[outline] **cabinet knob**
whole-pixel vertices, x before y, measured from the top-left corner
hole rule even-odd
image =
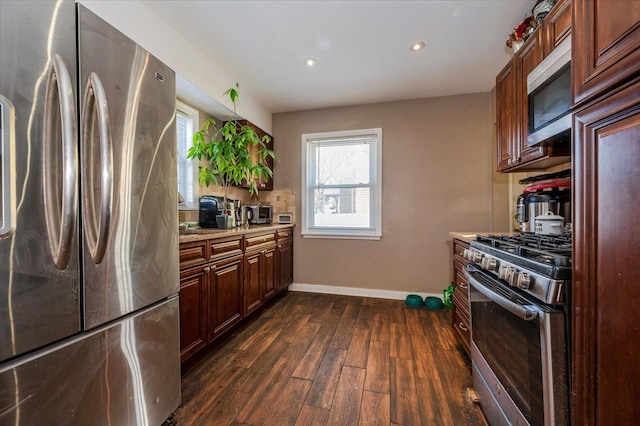
[[[280,248],[283,246],[279,244],[277,247]]]
[[[460,288],[465,290],[469,288],[468,287],[467,285],[463,283],[459,283],[458,286]]]
[[[211,271],[210,266],[209,268],[208,266],[204,268],[204,272],[207,273],[209,273]]]
[[[213,264],[212,269],[214,272],[217,268],[217,266],[215,265],[214,266]]]

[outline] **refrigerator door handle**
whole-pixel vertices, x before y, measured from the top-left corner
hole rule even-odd
[[[93,71],[89,76],[83,99],[82,158],[85,169],[82,175],[83,191],[83,220],[87,245],[90,253],[95,264],[100,264],[104,257],[108,243],[109,232],[111,223],[113,190],[112,180],[113,170],[113,158],[108,105],[105,91],[100,77]],[[100,164],[99,193],[100,201],[100,215],[98,221],[96,217],[97,209],[94,189],[98,186],[94,180],[96,163]],[[94,123],[97,115],[99,151],[94,147]],[[95,159],[99,154],[99,160]]]
[[[67,266],[71,255],[74,232],[77,224],[78,208],[78,191],[77,178],[78,168],[76,122],[76,111],[72,80],[63,59],[56,53],[52,61],[47,84],[44,115],[43,152],[43,175],[44,207],[50,252],[57,268],[63,271]]]
[[[0,200],[0,239],[6,238],[12,235],[15,229],[16,214],[15,175],[15,111],[12,103],[5,97],[0,94]]]

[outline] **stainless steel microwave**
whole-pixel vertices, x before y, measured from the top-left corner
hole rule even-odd
[[[571,37],[569,36],[548,55],[527,77],[528,109],[528,129],[527,146],[542,146],[566,142],[570,142],[572,121],[571,112]]]

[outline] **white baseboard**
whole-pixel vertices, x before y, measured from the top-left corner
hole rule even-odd
[[[292,283],[289,287],[289,291],[307,292],[316,293],[366,297],[399,300],[405,300],[407,295],[412,294],[417,294],[424,298],[429,297],[437,297],[442,299],[442,294],[411,292],[387,290],[344,287],[314,284],[296,283]]]

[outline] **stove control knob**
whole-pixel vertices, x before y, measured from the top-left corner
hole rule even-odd
[[[467,249],[464,249],[462,253],[462,257],[467,260],[470,260],[470,256],[471,250]]]
[[[516,286],[521,289],[527,289],[529,288],[531,284],[531,280],[529,274],[525,272],[520,272],[517,277],[517,279]]]
[[[484,266],[484,268],[489,271],[495,271],[497,268],[497,263],[495,258],[486,258],[483,260]]]
[[[516,274],[516,271],[514,267],[510,267],[503,265],[499,269],[498,273],[499,277],[500,278],[506,281],[511,281],[512,276]]]
[[[519,275],[520,275],[516,270],[515,268],[509,268],[511,269],[508,280],[509,285],[513,287],[517,287]]]
[[[471,255],[471,259],[470,260],[475,263],[479,263],[481,262],[483,258],[483,254],[479,252],[475,251],[473,251]]]

